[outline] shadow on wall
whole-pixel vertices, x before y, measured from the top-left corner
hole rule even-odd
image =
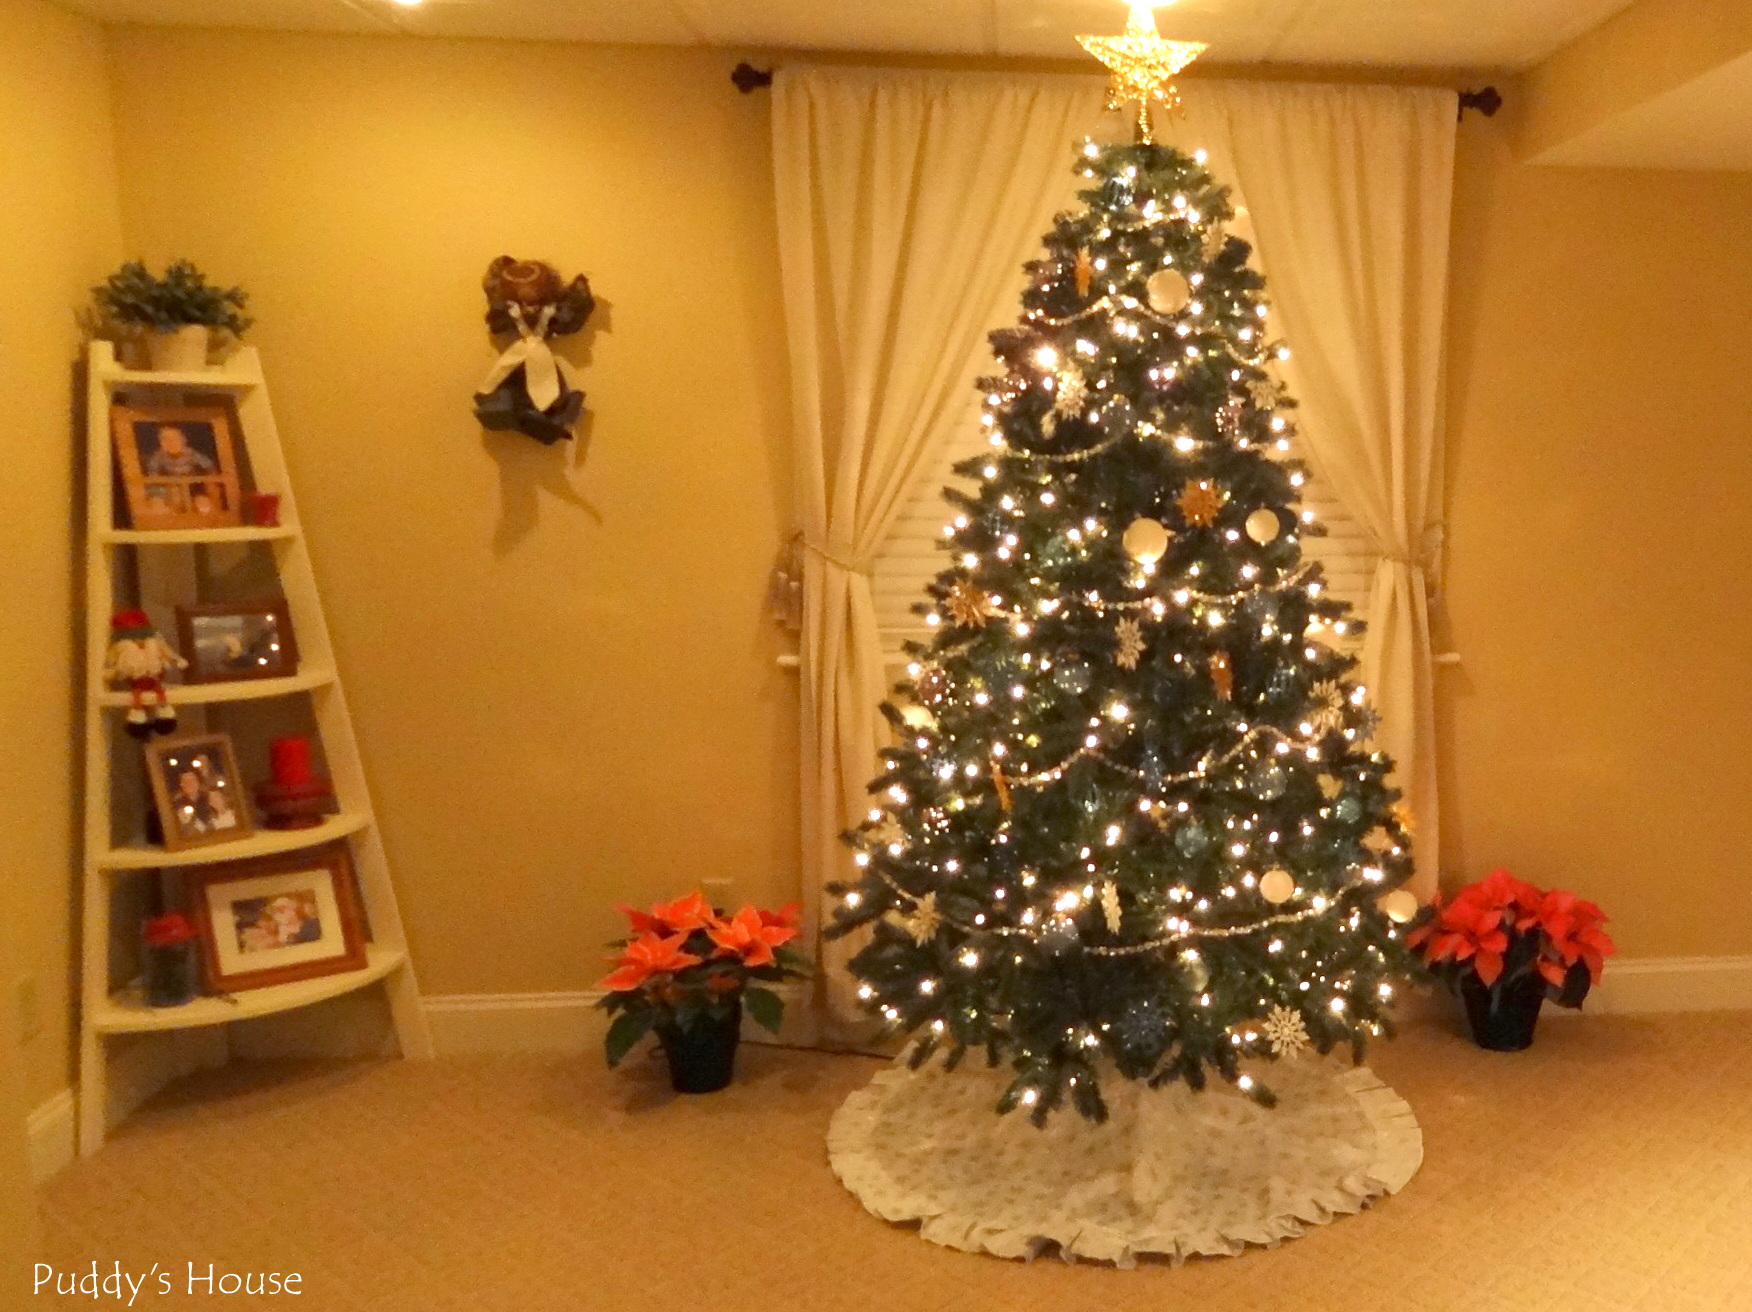
[[[602,513],[576,487],[570,474],[587,463],[596,414],[587,406],[571,441],[546,446],[520,433],[481,429],[483,448],[499,467],[501,507],[493,542],[496,556],[509,556],[539,524],[542,493],[585,512],[599,525],[604,522]],[[597,333],[612,331],[612,305],[600,298],[590,323],[576,335],[551,340],[555,355],[565,362],[576,386],[588,381],[585,372],[591,362]]]

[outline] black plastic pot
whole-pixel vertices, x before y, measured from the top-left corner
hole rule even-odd
[[[659,1036],[669,1064],[673,1089],[678,1093],[699,1094],[719,1091],[731,1083],[740,1032],[742,1005],[739,997],[723,1018],[701,1017],[690,1027],[668,1026],[659,1029]]]
[[[1497,990],[1495,995],[1470,973],[1461,982],[1461,993],[1474,1039],[1478,1046],[1491,1051],[1521,1051],[1531,1046],[1540,1009],[1545,998],[1545,983],[1538,974],[1529,974]]]

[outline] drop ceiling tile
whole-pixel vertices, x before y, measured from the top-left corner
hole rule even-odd
[[[992,51],[991,0],[820,0],[676,0],[703,44],[735,46],[774,46],[799,48],[975,54]]]
[[[380,33],[390,30],[386,23],[365,10],[340,0],[250,0],[249,4],[217,3],[213,0],[61,0],[67,7],[104,23],[221,28],[245,28],[284,31],[352,33]]]
[[[451,37],[491,37],[608,43],[687,45],[696,42],[696,34],[672,0],[426,0],[415,6],[400,6],[388,0],[361,0],[387,12],[397,27],[419,35]]]
[[[1077,58],[1076,34],[1122,30],[1125,0],[431,0],[407,9],[388,0],[60,0],[102,21],[333,32],[403,31],[415,34],[663,44],[690,44]],[[1210,43],[1209,61],[1233,65],[1265,61],[1339,65],[1523,67],[1536,62],[1627,6],[1632,0],[1183,0],[1158,7],[1163,35]]]
[[[1529,67],[1627,6],[1632,0],[1398,0],[1309,0],[1289,21],[1269,52],[1272,59],[1293,63],[1415,66]]]

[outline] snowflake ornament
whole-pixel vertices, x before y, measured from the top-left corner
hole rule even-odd
[[[958,626],[978,628],[983,627],[994,612],[990,599],[971,580],[963,579],[952,585],[945,602],[951,618]]]
[[[1207,527],[1215,523],[1218,513],[1226,499],[1226,493],[1209,480],[1189,480],[1176,500],[1186,523],[1193,527]]]
[[[1261,1028],[1270,1045],[1273,1055],[1277,1057],[1293,1059],[1312,1045],[1303,1017],[1299,1012],[1280,1005],[1274,1007],[1262,1023]]]
[[[934,937],[943,919],[937,909],[934,892],[925,894],[914,902],[911,908],[901,914],[900,921],[902,927],[918,945],[924,946]]]
[[[1245,385],[1253,404],[1260,410],[1274,410],[1277,406],[1280,394],[1280,386],[1269,377],[1260,376],[1248,380]]]
[[[1053,413],[1060,417],[1071,417],[1080,413],[1087,398],[1088,390],[1086,381],[1081,371],[1068,367],[1056,375]]]
[[[891,814],[884,814],[881,820],[873,822],[866,832],[869,839],[880,846],[887,846],[904,842],[905,836],[904,829],[895,816]]]
[[[1344,691],[1336,681],[1324,680],[1315,684],[1310,691],[1310,705],[1306,718],[1317,734],[1324,734],[1341,730],[1344,726],[1346,702]]]
[[[1145,645],[1140,622],[1133,618],[1128,617],[1120,620],[1117,626],[1118,645],[1115,656],[1115,663],[1122,669],[1135,670],[1144,651]]]

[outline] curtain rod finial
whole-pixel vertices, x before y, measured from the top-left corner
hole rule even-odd
[[[1462,119],[1468,110],[1476,110],[1486,117],[1494,117],[1503,105],[1503,98],[1494,86],[1488,85],[1478,90],[1461,92],[1459,96],[1459,114]]]
[[[772,87],[774,76],[773,70],[760,70],[745,61],[737,65],[731,75],[731,80],[738,90],[744,94],[749,94],[758,89]]]

